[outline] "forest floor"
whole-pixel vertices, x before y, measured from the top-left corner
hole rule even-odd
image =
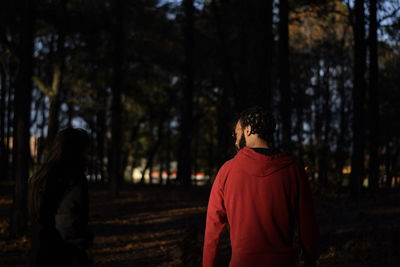
[[[203,235],[205,222],[205,215],[209,192],[209,188],[201,187],[185,189],[173,186],[169,187],[124,185],[119,198],[111,198],[106,185],[94,184],[90,186],[91,205],[90,210],[90,227],[95,236],[94,245],[88,252],[94,262],[94,266],[186,266],[191,267],[200,266]],[[321,254],[318,266],[369,266],[400,266],[400,200],[400,194],[395,192],[382,192],[375,196],[364,196],[356,200],[349,198],[348,194],[332,190],[314,190],[315,208],[321,232]],[[13,184],[9,182],[0,182],[0,266],[26,266],[29,249],[29,237],[14,239],[8,237],[8,219],[12,201]],[[224,233],[224,240],[220,253],[219,266],[227,266],[229,259],[229,247],[228,234]]]

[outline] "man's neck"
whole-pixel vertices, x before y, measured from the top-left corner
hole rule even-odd
[[[262,140],[257,140],[252,144],[248,145],[249,148],[264,148],[268,149],[270,148],[266,142]]]

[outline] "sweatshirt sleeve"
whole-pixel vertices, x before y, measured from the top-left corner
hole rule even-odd
[[[300,168],[299,187],[299,195],[298,210],[299,232],[300,244],[303,250],[304,256],[304,267],[312,267],[316,266],[316,262],[318,258],[318,249],[319,231],[314,212],[312,197],[307,175],[304,169]]]
[[[215,266],[216,259],[218,246],[220,240],[220,236],[227,222],[226,210],[224,205],[224,201],[223,186],[225,182],[227,174],[226,167],[226,163],[219,171],[215,180],[213,184],[209,200],[207,212],[206,226],[204,242],[203,253],[203,267],[211,267]]]

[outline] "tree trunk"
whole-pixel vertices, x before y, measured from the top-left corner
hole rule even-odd
[[[272,81],[271,75],[272,63],[273,41],[273,1],[256,1],[257,5],[259,8],[256,10],[257,14],[258,22],[256,26],[257,29],[256,34],[258,40],[256,44],[257,48],[257,56],[258,60],[257,64],[258,74],[258,86],[257,90],[258,92],[257,96],[258,105],[262,106],[266,111],[271,112],[272,94]]]
[[[232,121],[231,114],[233,113],[227,112],[230,110],[229,99],[229,95],[226,89],[224,87],[222,94],[218,99],[217,112],[217,145],[217,168],[220,168],[229,158],[230,153],[231,149],[229,149],[234,147],[234,141],[231,136],[231,135],[234,130],[234,125],[230,125],[229,122]]]
[[[40,124],[41,109],[41,105],[43,101],[44,97],[45,96],[38,91],[39,90],[34,90],[33,93],[33,97],[32,102],[35,107],[31,114],[31,124],[36,126],[36,132],[38,132]],[[34,172],[36,171],[36,167],[39,165],[40,161],[42,140],[42,136],[38,136],[37,139],[35,135],[35,146],[34,151],[32,151],[33,158],[33,162],[34,166],[33,165],[32,171]]]
[[[378,156],[379,138],[379,91],[378,80],[379,76],[378,69],[378,57],[377,34],[377,0],[370,0],[369,7],[369,18],[370,22],[369,31],[369,76],[370,80],[369,85],[369,122],[370,120],[369,129],[369,152],[370,156],[369,161],[369,186],[372,191],[374,191],[378,188],[379,172],[379,160]]]
[[[47,149],[49,149],[58,131],[59,125],[59,119],[60,101],[60,96],[58,92],[57,94],[50,98],[49,116],[48,119],[48,129],[47,142],[46,140],[47,145]]]
[[[184,33],[185,39],[185,81],[183,91],[183,101],[181,113],[180,134],[180,138],[178,154],[178,167],[177,178],[178,182],[186,186],[191,184],[191,174],[192,158],[191,151],[193,108],[194,74],[194,67],[195,66],[194,59],[194,0],[184,0],[182,2],[185,13]]]
[[[164,167],[165,167],[164,165],[165,151],[161,151],[163,152],[160,152],[159,163],[159,180],[158,184],[161,185],[163,185],[163,177]]]
[[[1,66],[0,73],[0,77],[1,81],[0,86],[0,121],[0,179],[6,179],[7,175],[8,157],[7,159],[6,138],[5,133],[6,127],[5,123],[6,119],[6,90],[7,92],[6,85],[7,87],[6,78],[6,74],[3,68]]]
[[[141,117],[143,118],[140,118],[134,127],[132,128],[130,138],[130,143],[132,144],[136,144],[131,151],[130,157],[131,156],[133,160],[129,163],[131,163],[131,175],[135,168],[135,156],[136,158],[135,151],[139,151],[138,144],[138,143],[136,139],[139,134],[140,128],[142,123],[145,122],[145,117]],[[129,158],[129,155],[128,156]]]
[[[391,169],[391,148],[391,143],[389,140],[385,146],[384,162],[385,168],[385,174],[386,178],[385,185],[383,185],[387,188],[391,188],[391,176],[392,178]]]
[[[14,111],[15,106],[14,103],[15,99],[12,97],[14,93],[13,86],[10,81],[9,83],[7,97],[7,127],[6,140],[7,138],[6,147],[6,151],[8,163],[8,177],[11,179],[15,178],[14,177],[14,172],[15,168],[14,163],[15,163],[14,158],[14,154],[12,153],[11,146],[13,145],[12,134],[13,129],[14,125],[13,126],[14,116],[15,112]]]
[[[72,102],[70,100],[67,104],[68,109],[67,112],[67,127],[72,127],[72,121],[74,117],[74,106]],[[70,98],[73,98],[73,94],[74,93],[70,92]]]
[[[15,96],[15,122],[14,143],[13,148],[16,152],[15,165],[15,187],[14,198],[10,223],[10,232],[12,236],[20,236],[26,230],[27,214],[27,182],[29,175],[30,149],[29,147],[30,131],[30,113],[32,93],[33,56],[34,38],[34,6],[35,8],[34,0],[24,0],[21,17],[21,45],[19,50],[20,56],[20,68],[17,80]]]
[[[343,169],[345,165],[346,160],[348,156],[348,152],[346,152],[346,138],[348,126],[348,116],[346,110],[347,101],[347,97],[345,93],[345,77],[343,77],[345,70],[341,69],[338,88],[339,89],[340,105],[340,119],[338,137],[336,146],[337,146],[335,158],[336,171],[337,175],[337,182],[342,183],[343,181]]]
[[[316,173],[318,176],[318,181],[324,185],[324,177],[320,177],[325,175],[319,171],[323,169],[322,155],[323,147],[322,129],[323,125],[323,113],[322,108],[323,106],[321,93],[323,89],[321,73],[321,66],[320,62],[321,58],[319,55],[318,57],[316,69],[317,81],[316,87],[314,88],[315,92],[314,101],[315,109],[315,124],[314,129],[315,137],[315,141],[314,141],[316,148],[314,155],[316,166]]]
[[[208,175],[209,179],[208,179],[207,183],[210,183],[213,176],[214,176],[215,160],[214,151],[215,147],[215,143],[213,142],[214,138],[214,127],[208,127],[208,136],[209,140],[208,147]]]
[[[101,111],[97,113],[96,127],[97,131],[96,138],[97,136],[97,146],[96,144],[97,150],[98,163],[99,173],[101,178],[104,182],[105,175],[104,166],[105,166],[104,161],[105,153],[105,149],[106,135],[105,137],[106,128],[105,111],[101,110]]]
[[[251,56],[249,46],[251,44],[251,40],[256,36],[251,36],[251,32],[254,26],[250,22],[252,21],[253,11],[251,7],[250,1],[238,1],[238,5],[241,12],[238,14],[238,18],[240,21],[239,38],[238,51],[235,53],[238,57],[238,64],[240,67],[240,71],[238,74],[238,92],[235,96],[236,103],[241,103],[236,107],[241,110],[250,106],[255,104],[249,103],[253,100],[252,98],[255,93],[254,79],[249,75],[253,73],[250,69],[251,64],[254,59],[249,60]],[[240,93],[242,88],[246,88],[247,94]]]
[[[362,180],[364,176],[364,148],[365,138],[364,115],[365,89],[365,82],[366,56],[365,33],[365,25],[364,2],[363,0],[355,0],[355,14],[354,37],[354,82],[352,95],[353,99],[353,146],[351,168],[351,178],[350,182],[353,195],[356,196],[361,192]]]
[[[304,165],[304,154],[303,135],[304,131],[303,130],[304,120],[303,116],[305,103],[304,104],[305,96],[305,91],[303,87],[299,87],[297,91],[296,98],[298,105],[297,103],[296,112],[297,117],[296,124],[296,131],[298,139],[298,143],[297,147],[298,153],[298,158]]]
[[[290,76],[289,53],[289,34],[288,30],[289,26],[288,22],[289,18],[289,5],[288,0],[280,0],[279,9],[279,77],[280,103],[281,118],[282,124],[282,148],[289,149],[291,141],[291,101]]]
[[[115,22],[113,36],[114,34],[114,67],[112,93],[112,102],[111,111],[112,115],[111,122],[111,131],[112,135],[111,140],[111,173],[110,171],[111,178],[111,188],[114,196],[119,196],[119,186],[122,180],[121,151],[122,153],[122,120],[121,116],[122,108],[121,97],[124,81],[123,65],[124,49],[124,32],[123,28],[124,22],[124,0],[115,0]]]
[[[235,73],[232,56],[230,52],[230,47],[225,24],[222,16],[223,12],[226,8],[226,3],[221,2],[220,4],[213,0],[212,5],[214,12],[216,23],[216,27],[220,49],[221,60],[224,70],[223,86],[220,90],[220,94],[217,107],[217,153],[216,157],[209,158],[210,164],[210,176],[216,164],[219,168],[228,158],[231,142],[230,135],[232,131],[228,122],[232,119],[231,116],[232,113],[227,111],[234,109],[241,110],[245,107],[246,100],[240,92],[239,85],[243,86],[244,79],[242,74]],[[245,39],[245,25],[243,24],[241,29],[242,33],[241,41]],[[240,47],[241,51],[241,55],[245,55],[245,45],[242,41]],[[244,66],[244,56],[238,58],[241,62],[240,66]],[[229,103],[233,97],[233,105]],[[213,154],[212,149],[209,153]],[[222,10],[221,12],[220,6],[222,6]]]
[[[388,188],[392,188],[392,184],[394,183],[393,179],[396,179],[394,171],[398,160],[397,161],[400,152],[399,145],[399,139],[395,137],[393,141],[393,139],[388,141],[386,145],[385,154],[385,168],[386,178],[385,187]]]
[[[218,40],[221,58],[220,59],[223,66],[224,74],[224,84],[225,88],[229,88],[233,95],[236,103],[236,108],[242,109],[244,104],[242,96],[239,92],[237,79],[235,74],[236,74],[233,68],[232,58],[229,45],[227,44],[227,40],[226,31],[224,30],[225,26],[222,19],[220,9],[218,4],[213,0],[212,2],[212,6],[214,13],[215,20]]]
[[[198,153],[199,139],[200,137],[198,133],[197,133],[193,136],[194,140],[194,144],[193,153],[194,157],[193,164],[193,168],[194,180],[193,182],[194,186],[197,186],[197,174],[199,170],[198,169]]]
[[[61,103],[62,86],[65,63],[65,50],[64,46],[65,40],[65,36],[66,10],[66,0],[61,0],[58,17],[57,25],[58,29],[57,50],[56,64],[55,65],[53,79],[51,89],[50,87],[52,93],[49,98],[50,100],[48,123],[47,148],[49,149],[59,129],[59,115]]]
[[[95,161],[96,163],[96,152],[95,154],[96,148],[96,141],[95,143],[96,137],[97,137],[95,132],[96,128],[95,129],[96,121],[96,116],[92,114],[87,120],[89,128],[89,132],[88,133],[90,137],[91,143],[90,141],[89,151],[90,151],[88,164],[87,165],[87,174],[89,175],[89,179],[93,181],[93,180],[96,181],[97,173],[96,167]]]
[[[331,120],[330,101],[330,69],[329,64],[324,72],[324,84],[323,88],[324,92],[323,99],[323,111],[322,118],[325,118],[324,122],[324,128],[323,139],[320,146],[321,152],[319,156],[319,178],[322,183],[326,185],[328,181],[329,167],[329,156],[329,152],[330,145],[329,147],[330,127]]]
[[[162,141],[163,135],[163,130],[164,118],[160,118],[159,124],[158,124],[156,141],[153,145],[149,151],[146,164],[144,170],[143,168],[141,183],[144,184],[145,174],[146,170],[149,169],[150,171],[149,175],[150,183],[151,185],[152,183],[152,179],[153,179],[152,175],[154,159],[160,147]]]
[[[38,127],[39,133],[40,131],[41,141],[40,145],[38,148],[38,154],[37,158],[39,163],[42,163],[44,158],[43,155],[45,150],[46,142],[44,138],[45,134],[46,118],[46,109],[45,105],[44,96],[41,102],[39,110],[40,110],[40,115],[42,119],[41,118],[41,123]]]
[[[166,181],[166,185],[170,185],[171,180],[171,133],[170,122],[168,119],[167,124],[166,143],[166,151],[165,164],[165,168],[167,175]]]

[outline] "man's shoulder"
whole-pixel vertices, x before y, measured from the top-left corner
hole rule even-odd
[[[220,168],[220,172],[221,170],[225,171],[229,171],[232,167],[234,164],[234,162],[235,158],[231,158],[233,159],[227,160]]]
[[[235,158],[232,158],[228,160],[223,164],[223,167],[228,168],[232,166],[234,162]]]
[[[217,176],[227,176],[229,173],[232,167],[233,159],[233,158],[227,161],[220,167],[218,171]]]

